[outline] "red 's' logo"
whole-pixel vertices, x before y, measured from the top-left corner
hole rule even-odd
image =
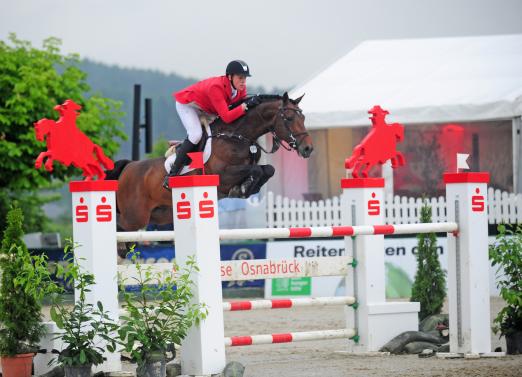
[[[86,205],[77,205],[75,209],[75,221],[80,223],[84,222],[88,222],[88,206]],[[81,203],[85,202],[82,196],[79,201]]]
[[[213,218],[214,216],[214,202],[211,200],[206,199],[208,200],[201,200],[199,203],[199,214],[200,218]],[[203,195],[205,199],[208,198],[208,193],[206,192],[205,191]]]
[[[367,204],[368,211],[368,215],[371,216],[375,216],[380,214],[380,201],[376,199],[371,199],[373,200],[369,200]],[[376,194],[374,193],[372,193],[372,198],[375,198]]]
[[[176,215],[178,219],[190,219],[191,217],[191,210],[190,201],[183,200],[176,203],[176,210],[177,214]],[[183,193],[181,195],[181,199],[185,199],[187,194]]]
[[[101,204],[97,206],[96,207],[96,218],[98,222],[110,222],[112,219],[112,209],[111,205],[107,204]],[[102,203],[106,203],[106,199],[107,198],[103,197],[101,199]]]
[[[483,195],[477,195],[473,195],[471,199],[471,207],[473,212],[484,212],[485,208],[485,199]],[[480,193],[480,189],[476,188],[475,192],[478,194]]]

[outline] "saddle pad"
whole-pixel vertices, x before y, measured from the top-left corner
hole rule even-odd
[[[211,155],[211,146],[212,144],[210,136],[205,145],[203,152],[203,160],[205,164],[208,161]],[[164,165],[166,171],[168,175],[172,165],[176,158],[176,153],[175,153],[166,158]],[[193,170],[195,170],[187,165],[184,166],[179,175],[183,175]],[[205,127],[207,135],[211,135],[209,125],[205,123]]]

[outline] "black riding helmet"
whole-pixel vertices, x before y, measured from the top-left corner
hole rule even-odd
[[[248,77],[251,77],[248,65],[243,61],[241,60],[234,60],[229,63],[228,64],[226,68],[226,75],[231,75],[235,74],[240,75],[244,75]]]

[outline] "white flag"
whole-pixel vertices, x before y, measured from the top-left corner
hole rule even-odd
[[[457,170],[460,169],[469,169],[469,164],[468,166],[467,160],[469,156],[469,154],[462,154],[458,153],[457,156]]]

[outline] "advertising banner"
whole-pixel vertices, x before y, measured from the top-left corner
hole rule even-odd
[[[417,250],[417,238],[413,237],[404,238],[394,237],[384,237],[384,247],[386,274],[386,298],[394,298],[409,297],[417,266],[416,256]],[[339,296],[344,295],[344,278],[335,276],[326,277],[312,277],[281,279],[267,279],[265,286],[265,298],[275,298],[285,296],[306,297]],[[267,242],[266,259],[279,259],[329,257],[345,255],[345,243],[343,239],[320,239],[303,241],[298,240]],[[437,250],[442,269],[446,271],[448,267],[447,244],[447,237],[437,237]],[[490,283],[490,294],[497,297],[499,293],[495,283],[495,269],[490,267],[489,279]],[[489,236],[489,244],[493,243],[495,238]]]

